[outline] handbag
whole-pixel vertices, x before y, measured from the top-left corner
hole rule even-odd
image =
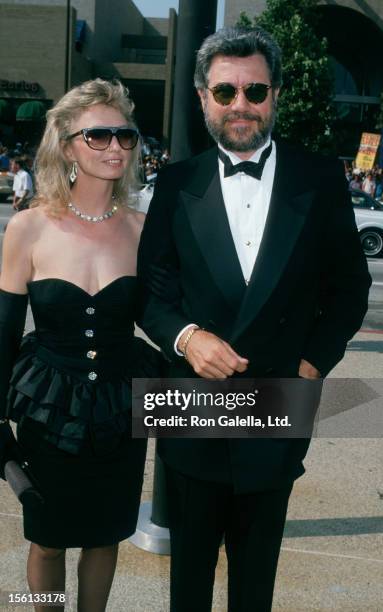
[[[27,461],[23,458],[22,453],[8,421],[2,421],[0,424],[0,477],[6,480],[14,493],[22,505],[29,508],[34,508],[39,507],[45,502],[38,488],[37,484],[31,472]]]

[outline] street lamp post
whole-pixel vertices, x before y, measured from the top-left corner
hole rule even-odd
[[[71,55],[70,50],[71,38],[70,34],[71,24],[71,0],[66,0],[66,32],[65,55],[65,67],[64,84],[65,92],[69,91],[70,83],[70,63]]]
[[[177,39],[173,111],[171,145],[171,154],[172,162],[187,158],[202,151],[208,142],[198,97],[193,84],[196,54],[203,40],[215,31],[217,12],[217,0],[179,0],[179,14],[177,30]]]

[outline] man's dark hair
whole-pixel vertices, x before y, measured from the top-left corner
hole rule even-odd
[[[252,28],[242,27],[227,27],[219,30],[205,39],[197,54],[197,59],[194,80],[195,87],[198,89],[205,89],[208,85],[208,74],[212,62],[215,56],[220,55],[228,56],[245,57],[258,53],[264,56],[269,69],[271,82],[273,89],[282,86],[281,51],[278,45],[267,31],[259,27]]]
[[[25,158],[21,156],[17,155],[14,155],[10,157],[10,161],[12,161],[16,163],[21,167],[19,168],[25,169],[26,163]]]

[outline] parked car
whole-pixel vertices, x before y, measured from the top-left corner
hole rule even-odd
[[[383,256],[383,204],[373,198],[365,192],[357,190],[351,190],[351,198],[354,209],[356,221],[364,251],[367,257],[371,257],[375,258]]]

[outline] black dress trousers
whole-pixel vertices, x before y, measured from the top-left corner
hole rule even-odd
[[[234,494],[232,485],[195,479],[184,475],[166,465],[171,541],[171,612],[211,612],[215,571],[220,545],[224,536],[228,565],[228,612],[271,612],[273,591],[280,548],[286,516],[288,502],[293,483],[281,489],[263,491],[246,494]]]

